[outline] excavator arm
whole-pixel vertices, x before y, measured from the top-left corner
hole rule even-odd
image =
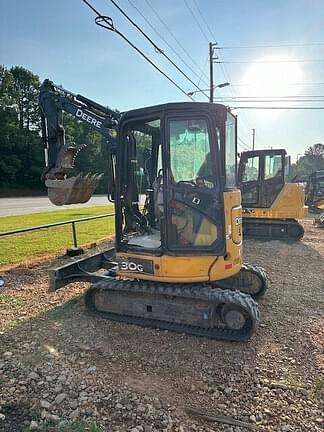
[[[87,144],[77,145],[65,142],[65,133],[63,123],[63,112],[70,114],[77,120],[84,123],[91,128],[105,137],[108,149],[109,177],[113,176],[114,153],[115,139],[112,132],[118,128],[120,114],[93,101],[79,94],[74,94],[46,79],[41,85],[39,99],[39,104],[41,111],[41,121],[42,137],[45,154],[45,166],[42,177],[48,189],[48,196],[55,205],[62,205],[88,202],[103,174],[88,174],[84,176],[80,174],[74,177],[67,177],[74,167],[75,159],[80,150],[84,148]],[[110,187],[113,183],[113,179],[109,179]]]

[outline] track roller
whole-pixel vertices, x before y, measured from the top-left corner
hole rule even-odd
[[[262,267],[255,265],[247,264],[243,264],[239,273],[229,278],[219,281],[215,282],[213,285],[220,287],[224,289],[238,290],[246,294],[249,294],[253,299],[257,299],[263,296],[268,288],[268,279],[267,275],[265,271]]]
[[[95,316],[145,327],[151,327],[210,338],[234,341],[241,341],[249,339],[255,331],[259,318],[259,311],[257,303],[250,296],[237,291],[227,290],[204,285],[154,283],[147,281],[112,279],[109,281],[104,281],[94,284],[86,293],[85,299],[88,310]]]

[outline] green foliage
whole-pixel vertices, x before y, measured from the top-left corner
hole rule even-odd
[[[304,178],[306,179],[311,173],[315,171],[324,169],[324,144],[318,143],[309,147],[305,152],[304,156],[300,157],[297,163],[292,165],[289,176],[290,180],[296,176],[298,176],[299,179]]]
[[[0,64],[0,187],[15,188],[22,188],[26,187],[39,190],[44,188],[40,179],[43,168],[43,150],[40,137],[40,115],[38,103],[38,99],[40,84],[39,77],[32,72],[20,66],[16,66],[9,69]],[[86,144],[87,148],[81,152],[77,159],[75,172],[107,173],[107,164],[105,156],[105,141],[101,135],[93,131],[86,125],[75,120],[72,116],[64,115],[64,125],[66,132],[66,143]],[[105,193],[107,189],[106,183],[107,179],[103,178],[96,192]]]
[[[13,67],[9,70],[2,66],[0,68],[0,174],[0,186],[5,187],[41,187],[40,176],[42,169],[42,150],[40,142],[39,127],[38,93],[40,84],[38,76],[27,70],[21,67]]]

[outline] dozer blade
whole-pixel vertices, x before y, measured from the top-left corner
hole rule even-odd
[[[88,174],[85,177],[80,174],[78,176],[65,179],[61,180],[55,179],[48,179],[44,182],[48,189],[48,196],[50,200],[53,204],[58,206],[65,205],[83,203],[87,202],[91,197],[97,187],[98,183],[102,176],[102,174],[96,174],[92,175]]]

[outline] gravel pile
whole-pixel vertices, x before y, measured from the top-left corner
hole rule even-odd
[[[88,316],[84,308],[82,294],[86,285],[78,282],[54,294],[47,293],[47,266],[17,269],[5,274],[6,286],[0,290],[0,430],[8,432],[29,431],[55,431],[164,432],[211,431],[243,432],[249,430],[289,432],[306,431],[316,432],[323,430],[324,352],[323,348],[324,332],[323,303],[324,271],[324,230],[316,229],[306,220],[306,235],[302,242],[287,245],[276,241],[263,243],[250,240],[245,243],[245,260],[264,266],[270,278],[270,289],[260,304],[262,319],[256,334],[250,341],[243,343],[220,342],[96,319]],[[211,421],[185,413],[188,406],[197,407],[208,415],[226,416],[247,423],[240,426]]]

